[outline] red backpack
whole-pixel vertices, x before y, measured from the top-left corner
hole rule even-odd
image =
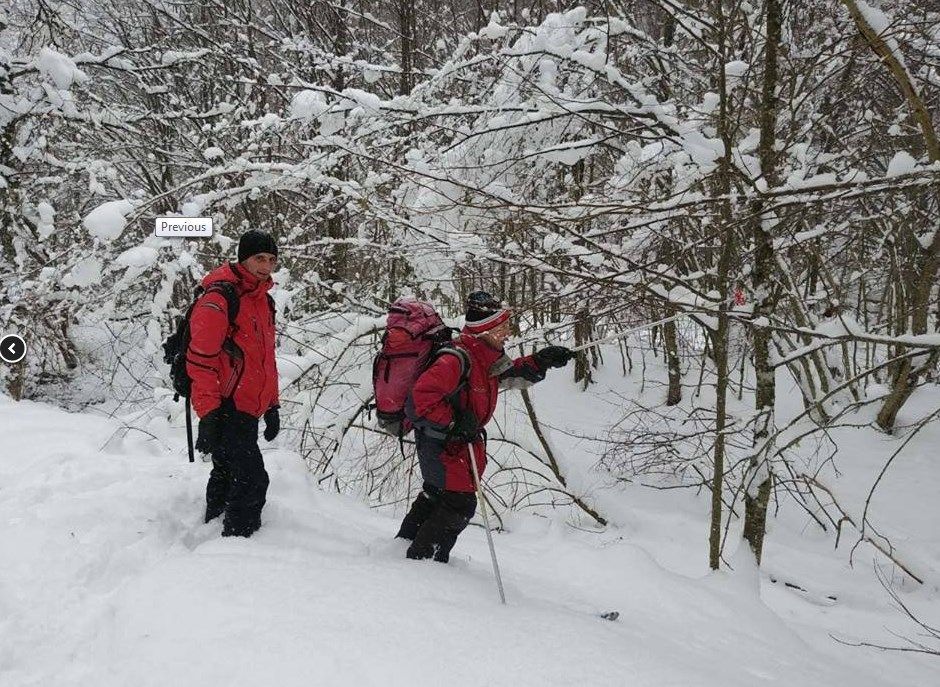
[[[400,438],[412,430],[412,420],[406,416],[405,406],[415,382],[420,375],[440,353],[457,350],[447,347],[452,338],[453,330],[445,325],[431,304],[408,297],[401,297],[389,307],[385,334],[382,339],[382,346],[373,363],[373,385],[378,424],[383,431]]]

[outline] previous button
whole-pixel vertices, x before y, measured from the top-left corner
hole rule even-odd
[[[0,359],[7,363],[18,363],[25,357],[26,347],[25,342],[22,337],[14,334],[10,334],[3,337],[0,341]]]

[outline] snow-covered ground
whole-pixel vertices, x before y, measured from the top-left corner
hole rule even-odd
[[[850,568],[844,546],[834,551],[832,537],[805,525],[805,516],[785,511],[773,522],[761,572],[732,550],[727,553],[735,571],[707,572],[707,496],[634,487],[599,501],[617,524],[600,533],[574,529],[552,519],[521,514],[509,518],[509,533],[495,535],[509,606],[498,604],[483,530],[473,526],[461,537],[450,565],[403,560],[403,545],[391,539],[401,513],[379,512],[350,497],[321,491],[296,454],[262,445],[272,482],[262,528],[251,540],[219,538],[220,523],[201,523],[207,463],[186,463],[182,430],[170,434],[169,450],[142,432],[118,433],[120,422],[93,413],[69,414],[47,405],[0,399],[0,686],[247,685],[608,685],[629,687],[795,685],[897,687],[940,684],[940,659],[845,646],[833,640],[891,642],[891,631],[913,636],[917,628],[900,615],[874,577],[871,550],[862,548]],[[898,537],[928,578],[927,585],[902,587],[903,598],[936,623],[938,615],[937,476],[927,451],[938,437],[925,436],[879,492]],[[862,428],[851,446],[859,455],[839,463],[846,475],[858,467],[855,490],[863,493],[882,455],[861,450],[874,435]],[[547,382],[538,401],[569,382]],[[621,611],[615,623],[596,616],[607,610]]]

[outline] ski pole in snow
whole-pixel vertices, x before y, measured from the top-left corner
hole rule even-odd
[[[620,339],[634,332],[655,327],[669,322],[681,317],[684,313],[678,313],[678,314],[650,323],[645,324],[625,330],[613,335],[601,339],[590,341],[579,346],[569,349],[574,352],[580,351],[596,345]]]
[[[411,459],[408,469],[408,473],[407,492],[405,502],[406,514],[411,500],[412,476],[414,465],[416,451],[412,452]]]
[[[469,446],[471,469],[480,506],[482,511],[493,568],[501,603],[505,605],[506,601],[496,554],[489,523],[488,513],[480,482],[476,458],[476,451],[474,443],[470,441]]]
[[[188,396],[185,400],[186,427],[187,433],[187,439],[189,462],[194,463],[194,455],[192,431],[192,424],[190,399]]]

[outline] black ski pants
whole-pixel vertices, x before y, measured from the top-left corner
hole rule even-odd
[[[222,536],[249,536],[261,526],[261,512],[265,502],[269,479],[258,444],[258,419],[241,411],[233,411],[226,419],[223,425],[221,442],[217,450],[212,453],[212,468],[206,490],[206,522],[224,513]]]

